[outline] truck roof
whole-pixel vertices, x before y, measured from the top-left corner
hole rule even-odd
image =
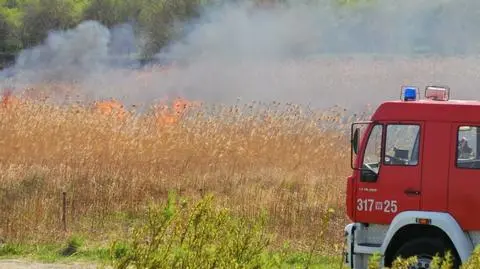
[[[422,100],[416,101],[390,101],[382,103],[377,109],[371,118],[372,121],[384,120],[387,121],[391,120],[396,121],[432,121],[455,122],[475,122],[480,124],[480,101],[454,100],[444,101]]]

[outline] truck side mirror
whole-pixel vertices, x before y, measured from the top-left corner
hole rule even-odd
[[[356,128],[353,135],[351,142],[352,146],[351,144],[353,150],[355,154],[358,154],[358,144],[360,132],[359,134],[359,128]]]

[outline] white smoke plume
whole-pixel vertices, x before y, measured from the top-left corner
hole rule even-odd
[[[78,86],[78,94],[96,98],[116,97],[130,103],[149,102],[157,98],[180,96],[201,101],[230,103],[243,100],[292,102],[322,107],[335,105],[357,107],[399,97],[400,87],[405,84],[424,86],[428,84],[443,84],[451,86],[453,98],[478,98],[477,86],[480,82],[480,60],[477,56],[480,51],[480,34],[478,30],[480,2],[473,0],[444,0],[438,1],[416,0],[385,0],[340,8],[329,1],[303,1],[299,0],[280,7],[260,8],[238,1],[223,5],[207,7],[200,18],[185,24],[186,34],[158,53],[157,59],[176,62],[169,70],[133,70],[140,65],[136,60],[115,56],[134,55],[143,41],[134,34],[132,25],[124,24],[109,30],[97,22],[87,21],[68,31],[51,33],[42,45],[22,52],[4,83],[19,88],[27,84],[49,81],[74,81]]]

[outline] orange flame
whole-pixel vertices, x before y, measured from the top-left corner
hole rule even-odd
[[[171,125],[177,123],[186,112],[188,109],[199,105],[194,102],[191,102],[181,98],[177,98],[173,103],[171,107],[164,105],[156,106],[154,111],[157,122],[160,126],[167,125]]]
[[[1,104],[2,102],[2,107],[7,108],[12,108],[20,104],[21,103],[20,99],[16,97],[13,95],[13,91],[10,89],[5,89],[2,95]]]
[[[113,99],[109,100],[108,100],[97,102],[96,101],[94,106],[95,110],[96,111],[104,115],[112,116],[116,116],[119,119],[123,119],[125,118],[127,113],[123,105],[119,102]]]

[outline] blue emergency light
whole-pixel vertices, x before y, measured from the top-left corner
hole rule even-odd
[[[403,90],[403,101],[415,101],[417,99],[417,95],[418,89],[415,87],[404,87]]]

